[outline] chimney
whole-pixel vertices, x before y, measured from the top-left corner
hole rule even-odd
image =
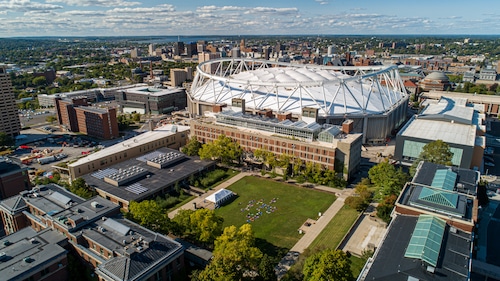
[[[217,113],[222,112],[223,108],[227,106],[226,104],[214,104],[213,107],[212,111],[215,113]]]
[[[271,109],[263,109],[258,112],[259,117],[260,116],[267,117],[267,118],[271,118],[273,117],[273,113]]]
[[[285,119],[291,120],[292,116],[293,115],[289,112],[280,112],[275,115],[277,115],[277,119],[280,121],[282,121],[287,120]]]
[[[237,112],[241,112],[244,114],[245,114],[246,108],[245,103],[245,99],[237,98],[233,98],[232,101],[232,107],[233,111]]]
[[[345,134],[349,134],[353,129],[353,122],[354,124],[353,120],[349,119],[347,120],[345,120],[342,124],[342,130]]]

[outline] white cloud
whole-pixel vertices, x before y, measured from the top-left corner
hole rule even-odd
[[[329,3],[328,1],[324,0],[313,0],[316,2],[320,4],[321,5],[325,5]]]
[[[11,12],[25,12],[37,10],[47,10],[45,11],[51,10],[62,9],[63,7],[59,5],[48,4],[36,2],[32,2],[29,0],[12,0],[8,1],[0,1],[0,10],[6,12],[4,11]]]
[[[91,6],[97,6],[110,7],[123,6],[127,7],[130,6],[134,6],[141,5],[141,2],[132,2],[120,0],[46,0],[47,3],[61,3],[70,6],[82,6],[86,7]]]

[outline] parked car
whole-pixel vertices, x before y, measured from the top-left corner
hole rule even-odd
[[[489,162],[485,162],[484,165],[486,166],[493,167],[496,165],[493,163]]]

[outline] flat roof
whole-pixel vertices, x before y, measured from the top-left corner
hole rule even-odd
[[[467,146],[474,147],[476,140],[476,125],[468,125],[451,122],[428,120],[418,118],[414,118],[400,131],[399,135],[406,137],[410,137],[420,139],[432,140],[432,141],[440,139],[447,143],[452,143]]]
[[[89,106],[77,106],[76,109],[80,109],[86,111],[101,114],[108,113],[109,111],[108,109],[100,108]]]
[[[171,87],[167,88],[144,87],[136,87],[134,88],[125,89],[123,90],[127,93],[139,94],[144,95],[155,96],[159,96],[168,95],[181,92],[183,92],[186,90],[183,88],[175,88]]]
[[[45,229],[37,232],[30,227],[26,227],[0,240],[0,253],[5,254],[0,263],[0,273],[2,280],[21,280],[30,276],[51,264],[59,257],[66,256],[67,251],[57,244],[67,239],[63,235],[51,229]]]
[[[148,197],[162,189],[173,184],[178,181],[187,177],[196,172],[201,171],[210,166],[214,165],[214,161],[201,160],[197,157],[189,157],[187,156],[176,162],[172,162],[171,165],[161,169],[148,165],[147,161],[142,161],[141,157],[127,160],[113,165],[102,171],[82,176],[85,180],[87,184],[91,186],[128,201],[137,200]],[[131,167],[134,167],[147,170],[147,174],[121,186],[116,186],[110,183],[106,182],[102,176],[102,172],[109,170],[125,170]],[[161,153],[178,152],[178,151],[164,147],[156,150]]]
[[[397,215],[392,221],[384,239],[378,250],[376,251],[373,262],[370,266],[366,275],[362,280],[378,280],[397,281],[420,280],[447,280],[452,281],[467,280],[469,264],[470,235],[457,229],[446,226],[444,234],[444,238],[440,246],[441,253],[438,257],[437,266],[432,268],[428,268],[426,263],[416,258],[405,258],[404,256],[417,223],[418,217],[401,215]],[[429,272],[428,270],[434,270],[434,273]]]
[[[70,167],[76,167],[97,160],[114,155],[119,152],[143,145],[143,144],[148,143],[165,138],[169,136],[174,135],[179,132],[186,132],[190,130],[190,126],[175,125],[171,124],[167,124],[154,130],[146,132],[132,138],[128,139],[109,147],[103,149],[97,152],[91,154],[85,157],[81,158],[77,161],[67,165]]]
[[[457,174],[455,189],[461,193],[473,195],[477,194],[476,193],[476,189],[480,179],[480,172],[472,170],[453,166],[448,166],[427,162],[423,162],[419,165],[411,183],[424,185],[431,186],[435,174],[437,170],[442,169],[448,169],[452,171]]]
[[[79,204],[85,202],[84,199],[74,194],[55,184],[44,185],[35,187],[30,191],[23,192],[20,196],[30,204],[41,210],[50,216],[54,215],[70,207],[75,204]],[[52,196],[56,193],[62,196]],[[67,201],[62,201],[61,198],[63,198]]]
[[[451,120],[464,124],[473,124],[474,108],[465,106],[467,105],[467,98],[448,97],[442,96],[438,103],[431,103],[420,113],[419,118],[430,118],[435,119],[439,118]]]

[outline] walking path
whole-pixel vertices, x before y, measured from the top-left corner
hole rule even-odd
[[[340,195],[334,202],[322,215],[314,224],[307,228],[307,230],[300,240],[292,247],[290,251],[294,252],[303,253],[305,249],[309,247],[309,246],[327,225],[342,207],[344,203],[345,198],[349,196],[351,192],[336,193]],[[351,190],[345,190],[348,191],[353,191]]]
[[[202,206],[204,204],[204,200],[210,195],[221,189],[226,188],[242,178],[246,176],[250,176],[253,174],[246,172],[241,172],[235,176],[225,181],[218,185],[214,188],[205,193],[200,196],[195,198],[182,206],[168,213],[169,218],[171,219],[176,215],[179,210],[184,209],[188,209],[195,210],[195,203],[197,207],[198,206]]]

